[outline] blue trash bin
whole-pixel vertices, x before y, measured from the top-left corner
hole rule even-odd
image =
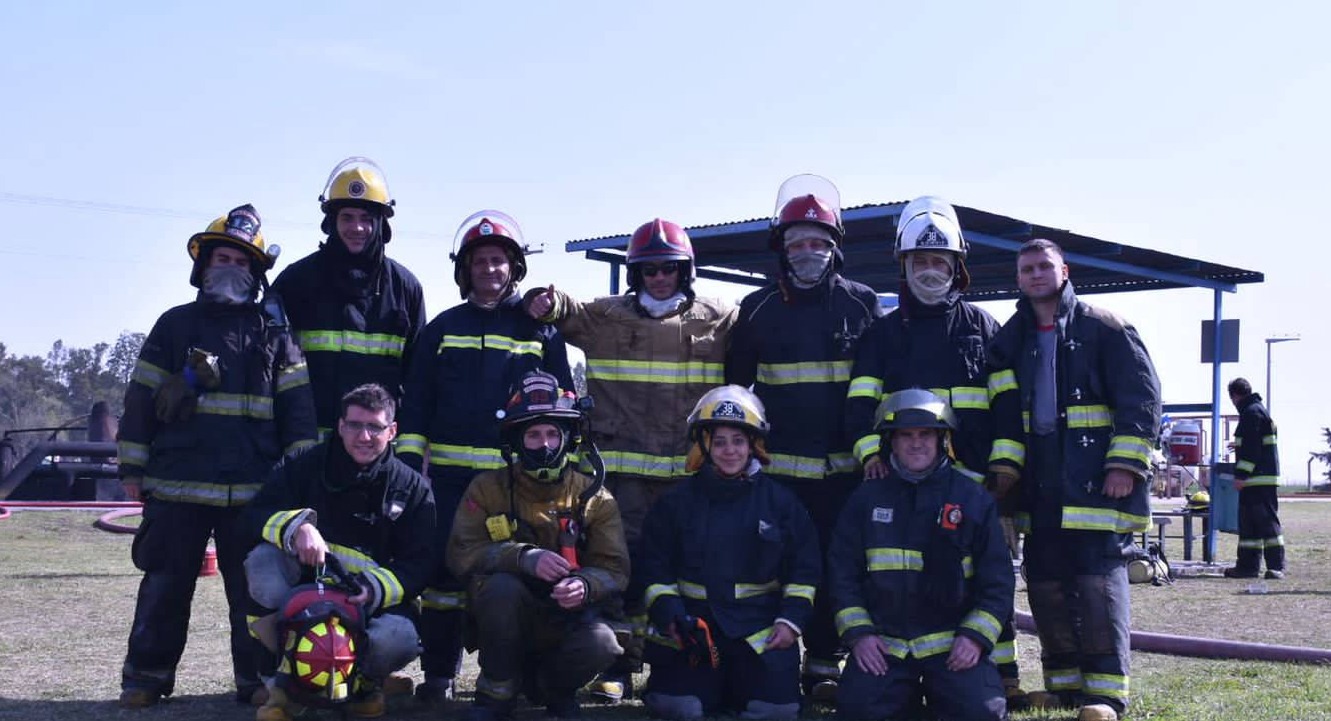
[[[1212,510],[1212,518],[1215,529],[1221,532],[1238,534],[1238,510],[1239,492],[1234,485],[1234,463],[1219,463],[1212,468],[1210,491]]]

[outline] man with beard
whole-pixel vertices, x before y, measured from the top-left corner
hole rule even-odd
[[[1060,247],[1047,239],[1032,239],[1018,249],[1017,280],[1022,296],[1014,316],[1002,326],[991,347],[991,404],[996,432],[990,468],[1022,477],[1017,527],[1026,534],[1024,552],[1029,602],[1038,631],[1046,692],[1030,693],[1032,706],[1080,708],[1078,721],[1118,721],[1129,701],[1130,601],[1126,563],[1134,549],[1133,534],[1147,530],[1151,517],[1146,476],[1152,445],[1159,432],[1161,407],[1159,382],[1151,360],[1135,328],[1116,315],[1078,300]]]

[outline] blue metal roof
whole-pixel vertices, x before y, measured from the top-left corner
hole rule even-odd
[[[1079,294],[1085,294],[1199,287],[1234,293],[1239,284],[1264,282],[1262,273],[1100,239],[963,206],[954,206],[971,249],[966,262],[972,281],[966,297],[973,302],[1016,298],[1014,251],[1025,241],[1036,237],[1052,240],[1064,249]],[[769,220],[765,218],[687,228],[698,256],[699,276],[750,285],[763,285],[777,272],[776,256],[768,249]],[[897,218],[906,202],[862,205],[844,210],[846,276],[867,284],[880,293],[896,293],[899,289],[899,268],[891,253]],[[567,252],[583,251],[589,259],[621,264],[629,235],[567,241]]]

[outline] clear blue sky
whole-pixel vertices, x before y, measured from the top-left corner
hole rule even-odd
[[[7,108],[0,120],[1,299],[0,340],[16,353],[44,353],[57,338],[75,346],[113,339],[123,329],[145,331],[166,307],[192,298],[185,239],[234,205],[252,201],[264,215],[266,235],[286,248],[281,266],[313,250],[320,239],[316,198],[330,168],[346,155],[369,155],[384,167],[399,205],[390,252],[422,278],[431,315],[458,301],[447,256],[456,225],[473,210],[493,206],[513,214],[548,252],[533,258],[529,284],[551,282],[584,297],[606,291],[606,267],[562,252],[567,239],[624,233],[656,215],[692,225],[766,216],[782,179],[803,171],[833,178],[848,205],[936,194],[963,204],[1120,242],[1262,271],[1268,282],[1224,297],[1226,317],[1242,319],[1242,361],[1223,370],[1265,385],[1265,336],[1299,332],[1302,341],[1275,346],[1273,402],[1287,478],[1303,478],[1307,451],[1323,447],[1318,429],[1331,423],[1331,393],[1324,368],[1331,349],[1322,308],[1328,252],[1316,208],[1325,206],[1331,52],[1325,48],[1331,5],[1307,2],[1262,7],[1240,2],[993,3],[796,2],[542,3],[162,3],[155,9],[60,1],[21,4],[6,11],[7,48],[0,60]],[[1209,290],[1091,297],[1136,322],[1156,359],[1169,403],[1209,400],[1210,368],[1198,364],[1199,321],[1212,315]],[[745,289],[709,284],[708,292],[737,298]],[[989,307],[1002,320],[1012,304]]]

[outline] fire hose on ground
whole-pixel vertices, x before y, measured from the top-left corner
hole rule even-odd
[[[1225,640],[1140,631],[1131,631],[1131,649],[1144,652],[1212,659],[1249,660],[1283,662],[1331,664],[1331,650],[1323,649]],[[1033,616],[1017,610],[1014,614],[1014,628],[1031,635],[1036,633]]]
[[[135,527],[114,523],[119,519],[142,514],[142,503],[135,501],[118,502],[114,501],[5,501],[0,503],[0,521],[11,516],[11,509],[70,510],[108,510],[92,524],[100,530],[121,534],[131,534],[135,532]]]

